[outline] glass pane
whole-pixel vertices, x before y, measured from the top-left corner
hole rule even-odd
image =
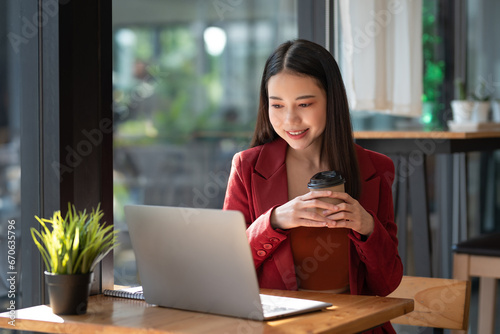
[[[489,124],[497,127],[491,131],[498,131],[498,125],[500,121],[500,47],[496,41],[497,35],[500,30],[500,23],[498,19],[500,12],[500,2],[492,0],[467,2],[467,61],[466,98],[475,102],[476,111],[483,110],[483,117],[473,119],[479,123],[492,122]],[[500,231],[500,198],[499,194],[500,186],[500,150],[492,152],[484,152],[480,155],[469,154],[469,166],[473,173],[468,174],[469,178],[468,184],[473,202],[470,206],[469,211],[477,228],[472,232],[477,234],[496,231]]]
[[[124,220],[123,206],[130,203],[213,208],[222,207],[231,160],[234,153],[247,147],[252,133],[257,112],[260,78],[265,61],[275,47],[286,40],[297,37],[296,1],[213,1],[191,0],[160,1],[118,0],[113,2],[114,66],[114,174],[115,228],[120,230],[120,247],[115,253],[115,284],[136,284],[138,280],[133,253]]]
[[[19,135],[20,113],[20,69],[19,54],[22,50],[16,42],[20,34],[14,23],[19,17],[15,14],[19,11],[14,0],[0,1],[0,311],[5,312],[14,300],[16,308],[19,304],[19,287],[20,265],[19,261],[20,245],[20,202],[21,198],[20,189],[20,139]]]
[[[408,131],[415,130],[442,130],[445,123],[443,113],[446,107],[443,101],[443,89],[445,69],[445,53],[449,51],[444,49],[442,26],[446,23],[439,20],[442,15],[440,1],[430,0],[422,0],[422,36],[423,70],[422,116],[418,118],[392,115],[370,110],[352,110],[351,115],[354,130],[360,131],[367,130],[387,131],[396,130]],[[363,38],[371,36],[368,30],[369,25],[365,25],[362,30],[356,30],[356,42],[360,46],[367,42]],[[337,46],[339,55],[346,51],[341,30],[341,26],[339,23],[339,42]],[[341,70],[343,66],[342,57],[339,58]],[[383,15],[381,11],[376,15]]]
[[[468,97],[480,101],[491,101],[493,109],[491,119],[496,122],[500,122],[500,109],[498,104],[500,100],[500,46],[496,43],[491,43],[496,39],[496,35],[500,29],[500,23],[497,18],[500,13],[500,2],[492,0],[476,1],[467,2],[467,20],[468,24],[467,29],[468,33],[467,40],[467,91]]]

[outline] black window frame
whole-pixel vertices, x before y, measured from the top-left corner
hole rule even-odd
[[[113,221],[112,132],[111,1],[74,1],[62,0],[56,1],[25,0],[18,2],[20,18],[38,18],[36,35],[23,45],[20,54],[22,66],[21,149],[21,191],[22,195],[21,214],[21,277],[20,282],[21,308],[48,302],[44,289],[43,265],[39,253],[31,239],[30,228],[40,228],[33,216],[50,217],[55,210],[66,211],[69,202],[73,203],[78,210],[93,209],[100,203],[105,214],[104,221],[111,225]],[[100,293],[104,288],[113,288],[113,256],[111,252],[96,268],[92,293]],[[55,5],[49,8],[48,3]]]

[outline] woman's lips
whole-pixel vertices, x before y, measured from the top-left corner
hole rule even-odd
[[[309,129],[304,129],[306,130],[292,131],[286,131],[286,132],[290,138],[295,139],[299,139],[305,136],[308,130]]]

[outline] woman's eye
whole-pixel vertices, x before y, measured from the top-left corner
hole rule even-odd
[[[307,107],[311,105],[311,103],[303,103],[298,106],[302,107]]]
[[[282,107],[281,105],[277,104],[272,104],[271,106],[276,109],[278,109]]]

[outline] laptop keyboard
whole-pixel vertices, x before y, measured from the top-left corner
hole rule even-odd
[[[268,304],[264,304],[263,302],[262,306],[264,314],[274,313],[278,312],[291,311],[295,310],[295,308],[285,307],[280,305]]]
[[[331,304],[317,301],[294,298],[279,296],[275,296],[263,294],[260,294],[261,304],[263,309],[263,313],[265,318],[272,318],[282,316],[309,312],[331,306]]]

